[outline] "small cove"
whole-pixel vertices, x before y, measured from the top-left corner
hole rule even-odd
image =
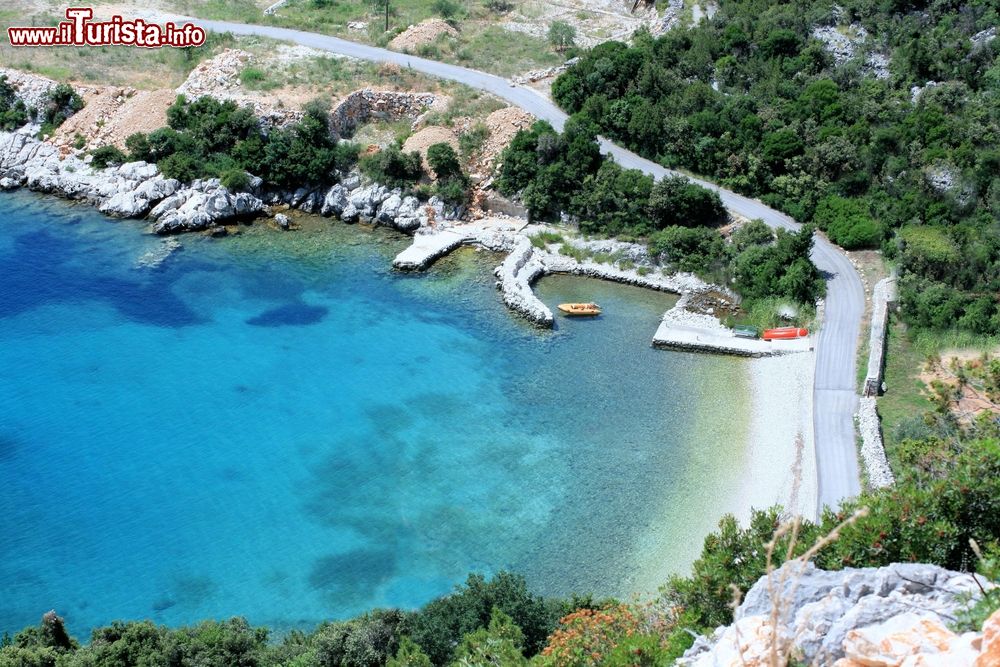
[[[652,592],[666,573],[686,569],[718,515],[735,475],[746,437],[746,376],[741,360],[655,351],[648,344],[659,318],[675,299],[669,295],[570,276],[544,277],[536,287],[545,303],[596,299],[606,311],[597,321],[559,319],[556,331],[539,331],[505,310],[491,282],[498,256],[465,248],[420,275],[391,272],[391,259],[410,239],[390,232],[304,218],[302,231],[279,234],[260,223],[229,239],[181,238],[182,247],[156,268],[136,267],[136,260],[162,243],[133,221],[110,221],[91,209],[22,193],[0,195],[0,504],[6,541],[0,552],[0,580],[9,584],[0,603],[0,630],[16,631],[55,607],[78,634],[117,618],[146,618],[172,625],[239,614],[282,631],[387,605],[413,607],[447,591],[472,571],[516,570],[541,594]]]

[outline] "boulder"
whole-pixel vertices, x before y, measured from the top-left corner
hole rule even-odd
[[[359,214],[359,210],[353,205],[355,204],[349,202],[340,215],[341,220],[345,222],[354,222],[358,220]]]
[[[330,188],[324,197],[320,212],[323,216],[340,215],[348,204],[348,190],[341,184],[337,184]]]
[[[399,209],[402,203],[402,198],[398,192],[395,192],[386,199],[379,206],[376,218],[380,223],[389,224],[394,222],[398,214]]]

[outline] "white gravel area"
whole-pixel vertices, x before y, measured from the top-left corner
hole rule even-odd
[[[751,404],[749,434],[743,461],[738,464],[743,472],[741,485],[732,496],[730,510],[744,525],[749,521],[751,508],[765,509],[779,503],[790,513],[796,513],[808,519],[816,519],[818,487],[813,434],[813,382],[815,362],[814,353],[802,353],[784,356],[748,360]]]

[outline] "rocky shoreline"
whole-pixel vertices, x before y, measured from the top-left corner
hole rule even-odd
[[[293,191],[267,190],[259,178],[253,178],[247,191],[233,192],[221,185],[218,179],[199,179],[187,185],[163,176],[154,164],[134,162],[97,170],[87,161],[72,155],[63,158],[55,146],[20,132],[1,132],[0,137],[0,188],[9,190],[21,187],[34,191],[90,203],[110,217],[147,219],[151,221],[150,232],[161,235],[198,231],[219,235],[226,233],[225,226],[272,214],[271,206],[286,205],[306,212],[338,217],[345,222],[365,222],[411,232],[432,220],[452,220],[461,217],[462,210],[433,197],[426,202],[376,183],[365,183],[360,174],[353,172],[341,177],[341,182],[329,187],[300,188]]]

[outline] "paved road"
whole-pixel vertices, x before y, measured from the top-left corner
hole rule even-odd
[[[813,262],[828,278],[824,321],[817,340],[814,388],[814,432],[819,485],[819,506],[834,505],[841,499],[859,493],[859,474],[853,417],[856,410],[856,351],[865,299],[862,283],[856,271],[843,253],[827,241],[817,237],[812,253]],[[561,129],[567,117],[555,104],[534,90],[522,87],[512,87],[507,79],[462,67],[408,55],[324,35],[274,27],[175,17],[169,17],[175,20],[193,20],[207,29],[237,34],[265,36],[370,61],[396,63],[433,76],[456,81],[494,94]],[[718,192],[728,208],[748,218],[760,218],[773,227],[797,229],[800,225],[787,216],[763,204],[699,179],[691,179]],[[613,156],[622,166],[639,169],[658,178],[671,172],[604,139],[601,151]]]

